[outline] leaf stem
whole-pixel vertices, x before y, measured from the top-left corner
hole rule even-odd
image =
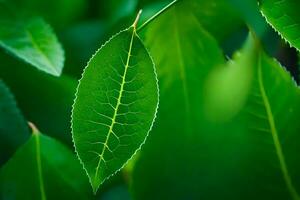
[[[140,18],[142,11],[143,10],[139,10],[139,11],[135,20],[132,26],[134,29],[135,31],[136,29],[136,27]]]
[[[166,6],[161,10],[154,15],[145,22],[139,27],[137,28],[137,32],[141,31],[143,29],[150,23],[153,21],[159,16],[166,11],[172,7],[178,2],[181,0],[175,0],[173,1]]]
[[[32,134],[34,135],[38,135],[40,133],[38,129],[32,122],[28,122],[29,127],[32,129]]]

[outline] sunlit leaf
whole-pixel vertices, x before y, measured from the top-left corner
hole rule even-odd
[[[72,118],[73,138],[77,152],[86,170],[95,193],[103,181],[121,169],[140,147],[144,142],[153,123],[158,103],[158,93],[156,76],[152,60],[144,46],[136,34],[135,28],[131,27],[114,36],[93,56],[85,70],[82,78],[79,84],[73,111]]]
[[[291,45],[300,51],[300,12],[299,14],[300,1],[292,0],[260,0],[260,6],[262,13],[268,22],[286,41]]]
[[[34,66],[38,69],[53,75],[58,76],[61,74],[63,68],[64,62],[64,52],[56,36],[50,26],[43,20],[39,18],[35,18],[25,19],[16,17],[13,15],[7,15],[3,16],[0,14],[0,47],[1,47],[10,53],[28,63]],[[1,12],[6,8],[0,3],[0,12]]]

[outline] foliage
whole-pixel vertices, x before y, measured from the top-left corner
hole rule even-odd
[[[103,199],[107,200],[126,199],[148,200],[181,199],[223,199],[300,200],[300,164],[299,153],[300,109],[299,69],[300,29],[299,2],[291,0],[173,0],[114,0],[110,1],[82,0],[0,0],[0,199]]]

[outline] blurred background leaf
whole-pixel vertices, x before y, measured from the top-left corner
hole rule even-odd
[[[1,199],[20,199],[29,200],[52,199],[90,199],[91,193],[89,187],[88,180],[82,168],[75,155],[68,149],[60,143],[49,137],[45,136],[40,133],[34,133],[31,137],[16,153],[0,171],[0,193]]]
[[[10,91],[0,78],[0,139],[0,167],[10,158],[20,145],[22,145],[29,137],[29,133],[27,124],[21,112],[18,107],[16,102],[13,96]]]

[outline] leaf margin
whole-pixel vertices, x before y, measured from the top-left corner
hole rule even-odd
[[[71,122],[72,138],[73,146],[75,150],[76,155],[80,162],[88,178],[93,190],[95,196],[97,192],[100,187],[104,182],[112,177],[122,170],[136,155],[141,149],[142,147],[145,143],[152,129],[154,124],[157,117],[157,111],[158,113],[160,99],[159,94],[159,82],[156,69],[156,66],[152,57],[149,51],[145,46],[141,39],[137,33],[138,29],[136,27],[141,11],[140,11],[134,23],[134,24],[123,30],[122,30],[115,34],[110,37],[107,41],[103,43],[99,49],[92,55],[82,73],[81,77],[78,82],[78,87],[77,85],[74,101],[72,106],[71,117]],[[144,140],[140,145],[134,152],[120,168],[116,170],[116,171],[105,178],[100,182],[99,186],[95,187],[93,184],[92,177],[90,177],[86,168],[82,160],[79,155],[79,154],[75,145],[75,141],[73,131],[73,122],[74,112],[75,103],[78,97],[78,92],[79,86],[82,80],[85,73],[85,71],[89,65],[91,61],[102,49],[105,46],[113,39],[118,36],[118,35],[131,29],[132,27],[133,29],[133,33],[135,37],[139,40],[140,40],[144,47],[152,63],[154,73],[156,82],[157,96],[157,103],[152,122]]]

